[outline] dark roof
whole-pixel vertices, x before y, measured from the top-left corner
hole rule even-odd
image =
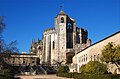
[[[87,49],[88,48],[101,42],[117,34],[120,33],[120,31],[119,31],[115,33],[99,41],[89,46],[82,50],[77,53],[77,54]]]

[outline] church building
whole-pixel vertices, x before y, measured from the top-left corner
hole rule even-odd
[[[91,40],[89,39],[88,38],[88,31],[82,28],[77,27],[76,24],[76,20],[70,17],[66,14],[65,13],[65,12],[61,10],[58,15],[54,18],[54,26],[53,28],[49,28],[44,31],[42,41],[41,40],[42,44],[42,48],[40,57],[40,61],[42,61],[41,64],[44,63],[51,64],[49,65],[54,65],[58,62],[61,62],[61,64],[70,64],[72,63],[72,59],[75,54],[76,54],[78,50],[79,51],[85,48],[91,44]]]

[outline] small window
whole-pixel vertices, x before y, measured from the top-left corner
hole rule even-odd
[[[94,55],[94,61],[96,61],[96,55]]]
[[[65,18],[61,17],[61,23],[64,23],[64,19]]]
[[[34,63],[34,61],[31,62]]]
[[[86,55],[86,62],[87,60],[87,53]]]
[[[85,61],[85,54],[84,56],[84,63]]]
[[[11,62],[14,63],[14,62],[15,61]]]
[[[15,59],[14,57],[12,63],[15,63]]]
[[[25,61],[23,61],[23,64],[25,64]]]
[[[99,54],[98,53],[97,59],[99,62],[100,58]]]
[[[92,55],[91,57],[91,62],[92,60]]]
[[[38,49],[41,50],[41,47],[39,45]]]
[[[82,55],[82,61],[83,63],[83,58],[84,58]]]

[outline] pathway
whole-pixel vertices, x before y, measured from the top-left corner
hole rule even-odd
[[[16,77],[20,77],[22,79],[72,79],[74,78],[70,78],[58,77],[54,74],[55,75],[41,75],[29,76],[22,76],[24,75],[18,76],[14,76]]]

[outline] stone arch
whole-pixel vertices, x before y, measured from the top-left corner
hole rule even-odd
[[[72,63],[72,59],[75,54],[74,52],[68,52],[66,55],[66,64],[68,64]]]

